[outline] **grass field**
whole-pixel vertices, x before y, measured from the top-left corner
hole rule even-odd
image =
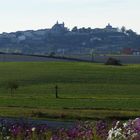
[[[5,116],[33,117],[69,119],[95,119],[99,118],[124,117],[131,117],[140,116],[140,65],[138,64],[133,65],[117,66],[106,66],[102,64],[98,64],[77,62],[23,62],[21,63],[15,62],[7,63],[9,62],[0,63],[0,116]],[[7,89],[7,84],[11,81],[17,81],[19,85],[19,89],[11,94],[9,89]],[[55,97],[55,86],[58,85],[58,93],[59,97],[57,100]]]

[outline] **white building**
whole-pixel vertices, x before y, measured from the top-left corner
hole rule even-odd
[[[19,36],[18,35],[18,40],[21,41],[27,40],[25,39],[27,38],[23,35]]]

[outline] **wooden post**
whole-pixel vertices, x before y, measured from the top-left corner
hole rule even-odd
[[[55,95],[57,99],[58,97],[58,86],[56,84],[55,89]]]

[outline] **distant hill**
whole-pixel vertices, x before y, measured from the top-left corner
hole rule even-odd
[[[128,30],[124,27],[120,28],[122,29],[112,27],[109,23],[104,29],[98,28],[93,29],[89,28],[83,28],[77,29],[79,28],[75,27],[71,30],[67,28],[66,28],[64,23],[61,24],[57,22],[51,29],[44,29],[33,31],[35,30],[20,31],[9,33],[4,33],[0,34],[0,52],[12,53],[33,54],[53,55],[82,54],[99,53],[103,54],[110,53],[115,53],[115,54],[123,52],[124,48],[131,48],[135,51],[140,51],[140,35],[139,35],[132,30],[130,29]]]

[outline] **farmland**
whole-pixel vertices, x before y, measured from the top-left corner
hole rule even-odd
[[[36,117],[48,118],[77,119],[92,119],[118,117],[135,117],[140,115],[140,64],[135,64],[120,66],[106,66],[102,64],[87,63],[79,62],[21,62],[23,63],[15,62],[5,62],[0,64],[0,112],[1,116]],[[19,88],[11,94],[10,89],[7,88],[7,83],[11,81],[18,82]],[[58,87],[58,94],[59,98],[55,99],[55,88],[56,84]]]

